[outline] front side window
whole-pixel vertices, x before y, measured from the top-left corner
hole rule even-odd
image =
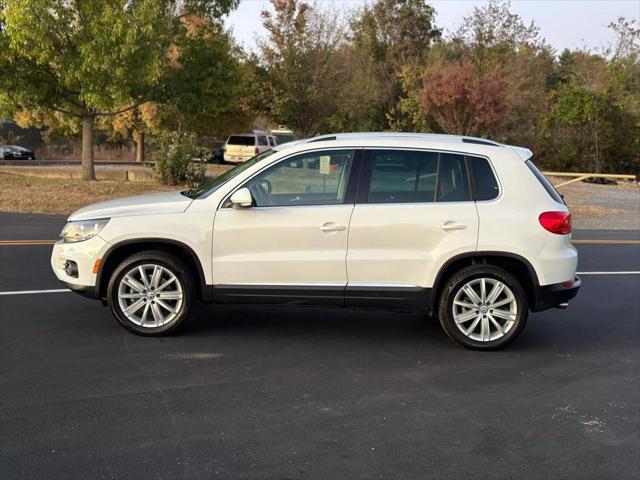
[[[367,203],[420,203],[466,201],[470,200],[469,186],[466,171],[464,156],[460,155],[423,151],[401,150],[372,150],[370,158],[371,175],[367,199]]]
[[[280,162],[273,167],[251,179],[246,186],[250,189],[256,207],[277,206],[300,206],[342,204],[345,198],[349,176],[355,153],[355,150],[331,150],[325,151],[304,153]]]

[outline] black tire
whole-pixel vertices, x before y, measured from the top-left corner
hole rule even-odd
[[[447,279],[442,289],[438,304],[438,315],[440,323],[444,331],[452,340],[465,347],[477,350],[496,350],[506,346],[518,337],[526,324],[528,313],[528,301],[527,296],[519,280],[512,274],[507,271],[497,267],[488,265],[471,265],[460,270]],[[514,296],[516,308],[515,320],[509,330],[502,336],[493,340],[486,340],[482,341],[471,338],[463,333],[455,322],[453,313],[455,296],[462,288],[470,282],[482,278],[496,280],[507,286]],[[482,312],[477,314],[482,317]]]
[[[110,277],[107,292],[107,299],[109,307],[116,321],[123,327],[129,331],[142,336],[160,336],[174,333],[183,323],[188,316],[196,299],[196,285],[193,274],[179,258],[162,251],[143,251],[127,258],[121,262]],[[182,301],[173,318],[160,326],[142,326],[135,323],[127,317],[120,304],[119,297],[119,287],[124,276],[132,270],[143,265],[157,265],[167,270],[174,275],[182,290]],[[153,302],[150,298],[145,298],[145,302]]]

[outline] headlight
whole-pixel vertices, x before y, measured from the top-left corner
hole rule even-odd
[[[68,243],[84,241],[90,239],[96,235],[105,227],[109,220],[107,217],[106,219],[102,219],[79,221],[72,221],[67,223],[63,229],[60,235],[63,240]]]

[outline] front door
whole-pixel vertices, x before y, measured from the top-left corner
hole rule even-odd
[[[344,303],[344,289],[347,283],[346,260],[349,221],[353,210],[356,184],[351,174],[356,171],[356,156],[362,151],[353,149],[333,149],[300,154],[281,161],[255,176],[244,185],[252,192],[253,206],[242,210],[223,205],[216,214],[214,226],[213,266],[214,296],[217,301],[306,303],[340,305]]]
[[[450,258],[459,253],[477,250],[478,216],[475,204],[472,200],[463,155],[416,150],[371,149],[366,151],[362,169],[362,178],[350,226],[347,262],[348,283],[345,302],[349,305],[377,305],[426,308],[430,302],[431,285],[443,258]]]

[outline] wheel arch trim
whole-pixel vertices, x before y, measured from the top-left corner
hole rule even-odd
[[[461,260],[488,257],[495,257],[518,261],[524,265],[528,272],[532,287],[531,298],[532,304],[530,308],[534,307],[537,300],[537,292],[540,286],[538,275],[533,265],[527,259],[520,255],[511,252],[497,251],[473,251],[459,254],[452,257],[442,264],[437,273],[432,288],[433,295],[432,300],[432,304],[434,307],[440,293],[443,282],[446,280],[445,273],[454,263]]]
[[[102,291],[106,290],[102,280],[104,269],[112,255],[123,247],[140,244],[156,244],[165,245],[179,248],[185,252],[197,267],[197,278],[199,289],[199,298],[208,302],[210,294],[210,290],[207,285],[202,263],[193,248],[181,241],[166,238],[156,237],[144,237],[120,241],[110,246],[103,255],[96,276],[95,292],[97,298],[102,298]]]

